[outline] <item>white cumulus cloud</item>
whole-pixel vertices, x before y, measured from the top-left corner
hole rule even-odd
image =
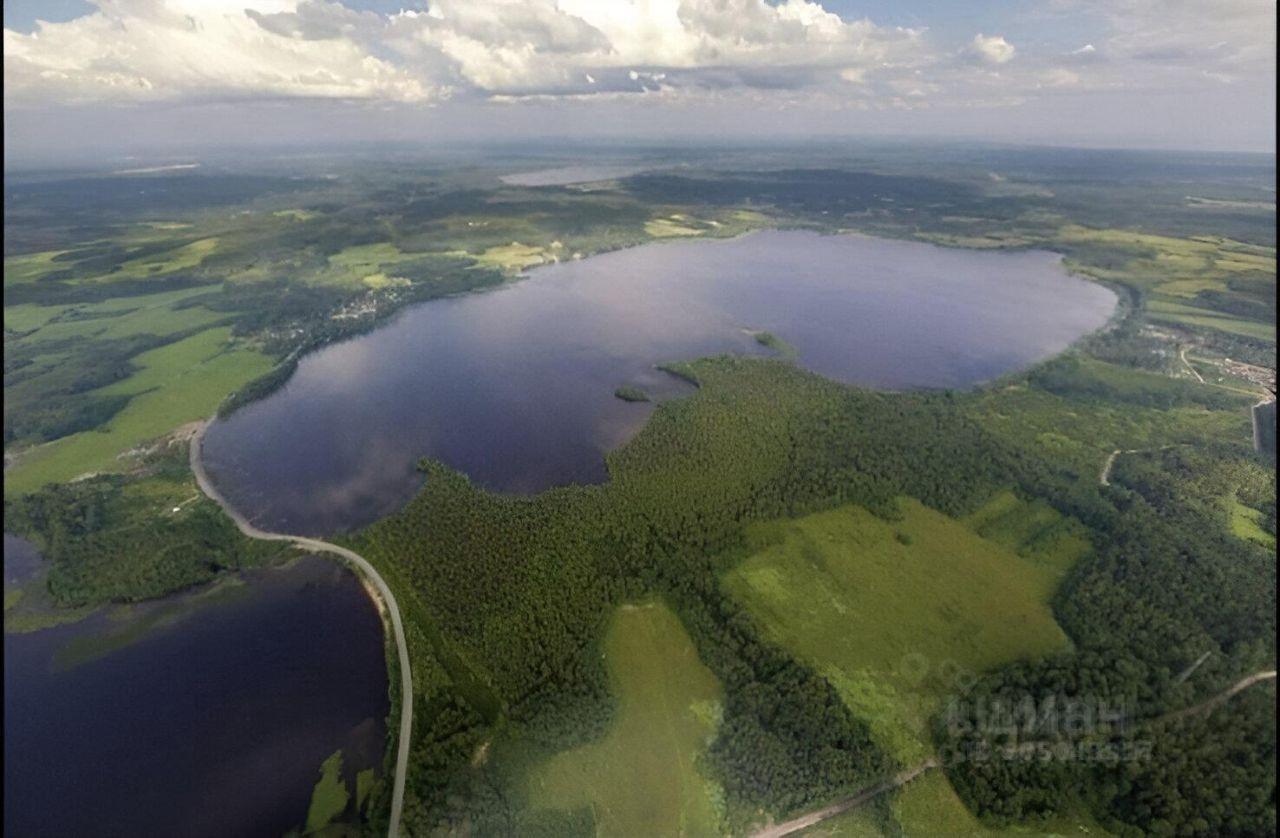
[[[989,36],[979,33],[974,37],[971,46],[975,55],[985,62],[998,65],[1006,63],[1014,58],[1016,50],[1003,36]]]
[[[120,99],[161,100],[179,95],[215,97],[251,94],[256,96],[382,98],[413,101],[427,99],[438,93],[430,80],[369,52],[340,31],[321,39],[306,39],[266,29],[235,0],[192,2],[152,0],[100,0],[96,12],[65,23],[45,24],[30,35],[4,30],[5,97],[34,98],[44,101],[96,101]]]
[[[49,102],[241,97],[319,97],[421,102],[454,95],[535,96],[693,89],[802,89],[834,78],[922,64],[929,52],[919,32],[844,19],[807,0],[786,0],[776,5],[755,0],[432,0],[425,12],[404,11],[390,16],[358,11],[324,0],[95,0],[96,12],[64,23],[43,23],[32,35],[4,31],[6,96]]]

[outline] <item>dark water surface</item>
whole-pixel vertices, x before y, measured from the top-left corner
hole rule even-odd
[[[381,766],[389,706],[380,617],[353,575],[332,562],[308,557],[283,568],[248,572],[241,583],[138,605],[126,613],[102,611],[74,624],[4,637],[4,834],[15,836],[279,836],[303,824],[322,760],[342,748],[349,791],[358,769]],[[5,534],[5,580],[30,565],[36,553],[28,543]]]
[[[522,492],[606,478],[602,454],[628,440],[643,424],[653,405],[622,402],[612,392],[626,383],[668,395],[677,388],[654,364],[723,352],[764,353],[748,330],[770,330],[798,349],[798,363],[823,375],[852,384],[893,389],[971,386],[1053,354],[1108,320],[1116,301],[1109,289],[1066,274],[1057,255],[1044,252],[985,252],[852,236],[825,236],[799,231],[765,231],[726,241],[684,241],[649,245],[535,269],[527,279],[494,291],[415,305],[383,328],[308,356],[284,389],[211,426],[204,447],[209,472],[231,502],[267,529],[299,533],[331,533],[366,524],[401,507],[420,484],[413,466],[423,455],[440,459],[493,490]]]

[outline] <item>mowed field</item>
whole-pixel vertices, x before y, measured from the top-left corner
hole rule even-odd
[[[1145,234],[1124,230],[1087,228],[1070,224],[1058,232],[1058,241],[1072,247],[1101,245],[1130,255],[1121,269],[1088,269],[1083,272],[1104,279],[1118,280],[1143,289],[1146,314],[1153,320],[1168,325],[1206,329],[1270,343],[1276,342],[1274,300],[1276,261],[1275,248],[1212,236],[1176,237]]]
[[[899,500],[900,520],[886,521],[856,506],[755,526],[748,533],[759,549],[725,574],[726,588],[750,610],[769,637],[823,673],[854,712],[869,723],[876,740],[904,765],[917,764],[933,754],[928,725],[950,693],[961,691],[974,674],[1011,661],[1052,655],[1069,649],[1069,642],[1055,621],[1048,603],[1064,572],[1089,549],[1079,527],[1050,508],[1002,492],[966,521],[950,518],[906,497]],[[895,819],[907,834],[978,834],[983,830],[957,798],[942,774],[922,778],[896,795],[892,806]],[[851,813],[814,829],[814,834],[875,835],[878,828],[867,813]]]
[[[719,814],[716,789],[697,770],[697,760],[719,725],[722,689],[716,678],[700,661],[689,637],[676,615],[660,603],[621,607],[616,613],[605,637],[604,650],[611,686],[618,703],[613,724],[603,740],[558,754],[532,772],[530,795],[534,808],[573,809],[590,806],[600,836],[701,836],[718,834]]]
[[[123,395],[131,397],[126,406],[100,429],[85,431],[25,451],[5,473],[5,494],[33,491],[46,483],[67,481],[86,473],[119,471],[126,465],[118,456],[145,442],[168,433],[183,424],[208,417],[227,394],[272,368],[270,359],[256,351],[230,343],[230,328],[220,326],[141,354],[133,360],[142,369],[123,380],[91,392],[102,396]]]

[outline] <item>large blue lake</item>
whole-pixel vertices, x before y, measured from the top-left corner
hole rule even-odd
[[[801,231],[763,231],[731,240],[658,243],[534,269],[527,278],[496,290],[417,305],[368,335],[328,347],[305,358],[286,387],[211,427],[204,447],[209,472],[231,502],[268,530],[330,534],[366,524],[403,506],[420,484],[414,465],[423,456],[438,458],[495,491],[520,492],[605,479],[604,453],[628,440],[643,425],[653,405],[623,402],[612,394],[620,385],[635,385],[660,398],[680,392],[680,385],[654,369],[658,363],[724,352],[766,353],[751,332],[769,331],[796,347],[798,364],[839,381],[877,388],[966,388],[1050,356],[1107,321],[1117,300],[1107,288],[1068,274],[1055,253],[964,250],[846,235],[826,236]]]

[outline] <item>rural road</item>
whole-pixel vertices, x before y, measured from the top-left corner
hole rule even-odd
[[[1206,383],[1202,376],[1188,360],[1186,354],[1187,346],[1180,347],[1179,356],[1183,364],[1190,373],[1202,384]]]
[[[858,807],[884,793],[907,784],[923,773],[939,766],[937,758],[931,758],[920,764],[901,772],[889,779],[863,790],[852,796],[825,807],[778,824],[767,827],[753,834],[751,838],[782,838]]]
[[[1103,486],[1110,486],[1109,476],[1116,458],[1123,453],[1140,453],[1143,449],[1116,449],[1108,456],[1101,471],[1099,478],[1099,484]]]
[[[1264,681],[1276,679],[1278,673],[1274,670],[1259,671],[1242,679],[1229,688],[1205,701],[1191,707],[1168,714],[1157,719],[1157,724],[1176,720],[1212,710],[1244,690]]]
[[[905,785],[924,773],[940,766],[939,760],[935,757],[901,772],[889,779],[867,788],[848,798],[781,823],[769,826],[754,833],[750,838],[782,838],[813,826],[823,821],[854,809],[882,794]],[[1239,693],[1259,683],[1277,678],[1276,670],[1264,670],[1243,678],[1227,689],[1194,706],[1170,713],[1153,720],[1150,724],[1165,723],[1208,711],[1224,703]],[[1201,657],[1192,668],[1198,667],[1208,655]]]
[[[226,501],[209,479],[202,462],[203,435],[212,419],[201,423],[190,439],[190,467],[201,490],[221,507],[245,536],[258,540],[287,541],[305,550],[337,555],[372,583],[390,619],[398,654],[401,682],[401,715],[388,834],[389,838],[397,838],[402,811],[412,724],[412,684],[409,658],[399,608],[391,591],[375,568],[365,559],[353,551],[315,538],[268,532],[256,527]]]
[[[1110,486],[1110,474],[1117,457],[1122,454],[1133,454],[1166,451],[1186,443],[1176,443],[1157,447],[1141,449],[1137,448],[1133,449],[1114,449],[1106,459],[1099,476],[1099,484],[1103,486]]]

